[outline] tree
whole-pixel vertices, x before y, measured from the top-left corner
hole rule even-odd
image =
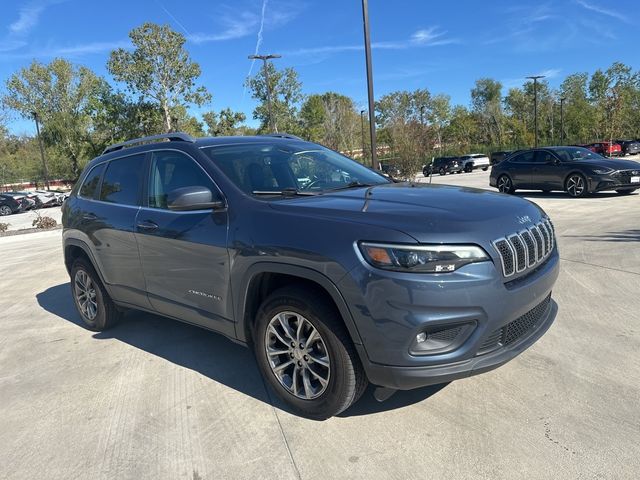
[[[246,85],[252,92],[252,97],[258,101],[258,106],[254,109],[253,118],[260,120],[261,124],[258,130],[263,133],[270,131],[267,93],[270,92],[273,123],[277,130],[293,133],[298,133],[299,128],[297,119],[298,105],[304,98],[301,91],[302,85],[298,79],[298,73],[292,68],[286,68],[282,70],[277,70],[272,62],[267,62],[267,72],[269,80],[269,91],[267,87],[264,68],[255,75],[247,80]]]
[[[356,110],[352,99],[343,95],[333,92],[312,95],[307,98],[300,111],[300,120],[304,137],[327,146],[336,150],[347,151],[360,146],[360,131],[359,116]]]
[[[199,64],[193,62],[184,47],[185,37],[168,26],[145,22],[143,25],[132,30],[129,35],[134,47],[133,52],[122,48],[112,51],[107,66],[109,71],[117,81],[124,82],[131,93],[140,95],[141,101],[151,100],[157,103],[163,115],[165,130],[168,132],[173,130],[174,109],[192,104],[200,106],[210,101],[211,97],[204,86],[197,86],[196,82],[201,73]]]
[[[208,112],[203,114],[203,120],[207,127],[207,135],[214,136],[237,135],[241,129],[241,125],[246,119],[246,115],[241,112],[233,112],[230,108],[226,108],[217,113],[213,111]]]
[[[483,78],[475,81],[475,87],[471,90],[472,108],[473,112],[477,115],[480,123],[480,130],[483,136],[483,141],[493,145],[501,145],[503,141],[503,123],[502,100],[502,84],[495,80],[488,78]]]
[[[104,86],[104,81],[87,68],[75,66],[63,59],[54,59],[49,65],[33,61],[29,67],[23,68],[8,79],[3,103],[24,118],[32,118],[33,112],[37,113],[42,122],[42,136],[46,144],[52,146],[68,159],[69,169],[65,174],[76,177],[80,174],[81,168],[80,161],[86,157],[92,131],[92,119],[90,115],[90,103]]]

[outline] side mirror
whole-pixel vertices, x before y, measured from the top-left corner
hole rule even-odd
[[[218,197],[214,198],[213,194],[208,188],[201,186],[193,186],[175,189],[167,194],[167,205],[170,210],[177,211],[186,211],[211,209],[218,210],[225,207],[224,201]]]

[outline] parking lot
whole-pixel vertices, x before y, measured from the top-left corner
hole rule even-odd
[[[60,230],[0,238],[0,366],[0,478],[117,478],[148,479],[279,478],[324,479],[331,478],[401,479],[416,478],[637,479],[640,465],[640,194],[622,197],[612,192],[575,200],[563,193],[517,192],[545,208],[555,225],[561,257],[561,273],[553,295],[560,308],[556,323],[541,340],[510,363],[492,372],[449,384],[396,394],[384,403],[375,402],[370,389],[359,403],[339,416],[320,423],[290,414],[275,398],[262,381],[250,352],[218,335],[148,314],[129,312],[122,323],[106,333],[93,333],[81,327],[69,293],[69,280],[63,264]],[[433,182],[488,188],[488,172],[433,177]]]

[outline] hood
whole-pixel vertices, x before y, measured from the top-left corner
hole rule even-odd
[[[488,245],[492,240],[520,230],[540,220],[545,213],[536,205],[521,198],[479,189],[442,185],[396,183],[329,193],[311,197],[285,199],[271,203],[272,208],[311,217],[315,216],[355,223],[363,223],[398,230],[411,236],[421,243],[472,243]],[[380,239],[361,239],[366,240],[384,240]]]
[[[605,158],[601,159],[582,160],[571,163],[593,167],[612,168],[616,170],[640,170],[640,163],[635,161],[630,160],[616,159],[606,159]]]

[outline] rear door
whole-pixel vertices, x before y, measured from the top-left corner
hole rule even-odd
[[[135,220],[139,209],[145,166],[145,154],[135,154],[115,159],[96,167],[96,171],[90,171],[77,197],[82,200],[78,220],[82,225],[80,229],[87,235],[103,278],[111,287],[111,292],[115,300],[148,309],[149,305],[146,297],[144,277],[142,273],[138,248],[134,233]],[[100,184],[94,192],[93,185],[99,183],[99,168],[105,169]]]
[[[199,210],[191,211],[172,211],[167,208],[167,194],[178,188],[200,186],[209,188],[214,195],[223,196],[214,182],[194,158],[184,152],[176,150],[153,151],[147,176],[147,193],[136,223],[136,231],[149,300],[155,310],[163,314],[219,331],[230,336],[236,335],[230,310],[229,261],[227,249],[227,234],[228,220],[226,211]]]
[[[511,158],[505,166],[506,171],[509,173],[515,188],[531,188],[530,186],[532,182],[532,172],[534,165],[534,151],[525,151]]]
[[[562,181],[562,168],[558,158],[552,152],[545,150],[536,150],[534,158],[534,165],[532,171],[531,188],[543,190],[557,190],[563,188]]]

